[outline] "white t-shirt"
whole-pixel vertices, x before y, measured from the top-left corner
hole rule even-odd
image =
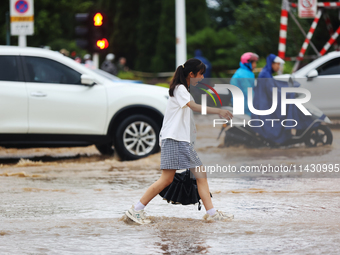
[[[193,112],[186,104],[191,101],[194,101],[193,97],[189,93],[184,85],[181,84],[176,86],[173,92],[174,96],[169,98],[166,109],[160,134],[160,144],[162,139],[170,138],[179,141],[194,142],[196,138],[196,129],[193,117]]]

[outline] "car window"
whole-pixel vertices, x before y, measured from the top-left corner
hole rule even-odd
[[[15,56],[0,56],[0,81],[21,81],[19,74],[18,62]]]
[[[63,84],[81,84],[81,74],[74,70],[56,61],[50,59],[38,57],[33,57],[25,56],[26,70],[28,82],[54,83]]]
[[[321,75],[335,75],[340,74],[340,58],[336,58],[336,59],[331,60],[319,67],[317,70],[320,76]]]

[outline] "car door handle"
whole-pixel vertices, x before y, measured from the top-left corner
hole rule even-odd
[[[32,91],[31,96],[38,97],[45,97],[48,95],[42,92],[33,92]]]

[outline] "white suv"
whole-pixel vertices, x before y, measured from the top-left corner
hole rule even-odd
[[[47,147],[84,146],[95,144],[99,151],[104,154],[113,154],[113,147],[120,157],[126,160],[137,159],[159,151],[159,134],[168,98],[168,90],[164,88],[148,85],[112,81],[92,71],[62,54],[48,50],[36,48],[23,48],[12,46],[0,46],[0,146],[7,147]]]

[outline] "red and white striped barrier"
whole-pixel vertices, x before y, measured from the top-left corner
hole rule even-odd
[[[326,25],[327,29],[329,32],[330,36],[332,36],[334,32],[332,24],[329,16],[328,13],[324,13],[324,17],[323,15]],[[339,50],[339,46],[337,42],[335,40],[334,45],[335,50]]]
[[[320,52],[320,54],[321,56],[325,54],[333,43],[335,42],[340,33],[340,26],[336,31],[331,37],[328,42],[327,42],[323,48]]]
[[[340,7],[340,2],[319,2],[318,5],[318,7]]]
[[[319,2],[318,5],[318,7],[340,7],[340,2]],[[290,7],[295,8],[299,7],[298,6],[297,3],[290,3]]]
[[[288,17],[288,10],[284,9],[283,8],[281,12],[280,27],[279,46],[278,52],[278,56],[283,59],[285,58],[286,44],[287,33]]]
[[[321,17],[323,8],[340,8],[340,0],[337,2],[319,2],[317,5],[319,9],[316,15],[309,31],[302,46],[300,51],[297,57],[289,58],[291,60],[301,61],[304,57],[304,55],[310,43],[312,37],[315,31],[317,25]],[[279,49],[278,56],[285,59],[286,43],[287,34],[288,16],[289,9],[290,7],[294,8],[298,7],[297,3],[290,3],[286,0],[282,0],[282,6],[280,24],[280,28]],[[323,56],[334,43],[336,50],[340,50],[340,46],[337,44],[336,40],[340,33],[340,26],[334,34],[333,32],[333,28],[328,15],[324,17],[325,19],[328,31],[331,35],[331,37],[320,52],[319,55]],[[297,61],[296,65],[299,63]]]
[[[314,33],[318,23],[320,19],[322,14],[322,10],[319,9],[316,16],[314,20],[306,37],[301,49],[298,56],[299,58],[303,58],[304,55],[312,37]]]

